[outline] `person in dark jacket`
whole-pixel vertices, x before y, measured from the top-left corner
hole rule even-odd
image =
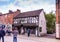
[[[30,29],[27,30],[28,38],[30,35]]]
[[[4,28],[0,28],[0,41],[2,37],[2,42],[4,42],[5,31],[2,29]]]

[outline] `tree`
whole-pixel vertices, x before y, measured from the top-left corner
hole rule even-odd
[[[54,15],[51,11],[49,14],[45,14],[46,19],[47,23],[47,33],[54,33],[55,31],[55,19],[56,21],[55,13]]]

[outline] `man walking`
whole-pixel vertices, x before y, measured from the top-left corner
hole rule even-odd
[[[4,28],[0,28],[0,41],[2,37],[2,42],[4,42],[5,31],[2,29]]]
[[[30,35],[30,29],[27,30],[28,38]]]

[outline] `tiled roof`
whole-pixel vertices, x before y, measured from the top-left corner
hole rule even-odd
[[[0,13],[0,16],[4,15],[15,14],[16,12],[16,14],[21,11],[18,9],[16,9],[18,10],[13,12],[12,10],[9,10],[9,13],[5,13],[5,14]]]
[[[43,9],[39,9],[41,10],[38,10],[26,12],[21,13],[14,17],[14,18],[25,17],[34,16],[38,16],[40,14]]]

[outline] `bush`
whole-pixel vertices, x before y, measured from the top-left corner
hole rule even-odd
[[[53,34],[53,32],[49,31],[47,31],[47,34]]]

